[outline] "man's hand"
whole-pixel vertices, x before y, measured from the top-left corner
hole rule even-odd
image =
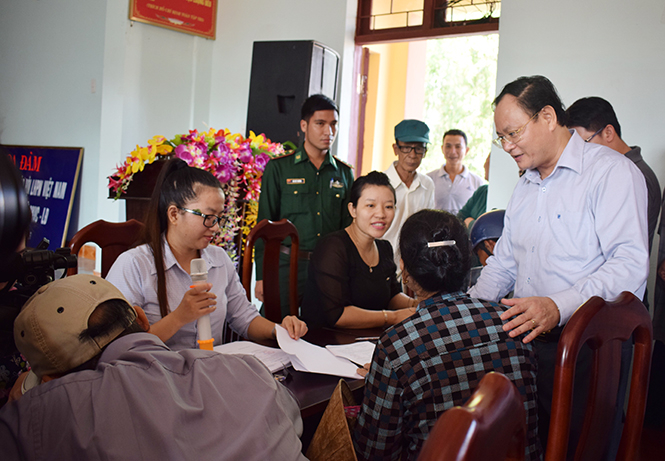
[[[263,283],[262,279],[258,281],[256,281],[255,288],[255,296],[260,302],[264,302]]]
[[[294,316],[287,316],[282,319],[281,326],[286,329],[292,339],[297,340],[306,334],[308,330],[307,324]]]
[[[509,332],[509,336],[513,338],[524,333],[531,332],[524,338],[523,342],[527,343],[536,338],[539,334],[550,330],[558,325],[560,318],[559,310],[553,300],[547,297],[528,297],[524,298],[501,299],[501,303],[510,307],[509,309],[502,314],[500,318],[505,321],[511,319],[510,321],[503,326],[503,330]]]

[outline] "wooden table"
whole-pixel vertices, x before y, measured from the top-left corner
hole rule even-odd
[[[299,372],[290,367],[288,369],[289,376],[283,383],[293,394],[299,403],[303,419],[322,413],[325,409],[332,393],[340,379],[345,379],[358,404],[362,402],[362,390],[364,386],[364,379],[357,379],[343,378],[336,376],[313,373]],[[308,332],[303,339],[319,346],[351,344],[359,337],[379,337],[383,332],[382,328],[347,330],[323,328],[308,330]]]

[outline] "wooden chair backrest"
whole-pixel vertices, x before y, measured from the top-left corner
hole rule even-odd
[[[279,273],[280,246],[283,240],[291,237],[289,298],[291,315],[298,315],[298,262],[299,240],[297,229],[289,220],[283,219],[275,222],[264,219],[257,224],[248,235],[243,257],[242,282],[247,294],[248,299],[251,300],[252,252],[257,240],[261,238],[265,240],[263,267],[264,312],[267,319],[279,324],[282,320],[280,300]]]
[[[440,417],[430,433],[418,457],[418,461],[464,461],[523,460],[525,455],[526,433],[526,414],[522,397],[513,383],[503,374],[496,372],[490,372],[483,377],[472,395],[464,406],[449,409]]]
[[[635,349],[628,407],[617,460],[634,459],[638,452],[646,403],[652,348],[652,324],[650,316],[642,302],[631,293],[623,292],[615,302],[607,302],[599,297],[592,297],[574,313],[564,328],[559,340],[553,390],[552,410],[546,455],[546,461],[564,460],[567,452],[572,406],[575,366],[580,349],[587,342],[593,353],[593,366],[591,373],[588,398],[582,431],[574,459],[590,460],[600,459],[608,443],[618,394],[621,354],[621,342],[634,339]]]
[[[120,223],[114,223],[101,220],[96,221],[86,226],[78,231],[71,240],[69,244],[72,254],[77,255],[83,245],[90,242],[97,244],[101,249],[101,276],[105,277],[113,264],[119,255],[133,246],[137,241],[144,227],[143,223],[133,219]],[[77,269],[73,268],[68,270],[68,275],[73,275],[77,273]]]

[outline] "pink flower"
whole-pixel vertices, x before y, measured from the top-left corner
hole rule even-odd
[[[114,180],[114,176],[109,176],[108,179],[109,179],[109,183],[108,188],[114,191],[115,192],[117,192],[118,188],[121,187],[123,181],[119,178]]]
[[[175,156],[187,162],[189,165],[194,159],[195,154],[192,152],[193,150],[192,146],[188,144],[181,144],[175,147]]]
[[[238,159],[243,163],[249,163],[252,161],[253,157],[251,149],[248,143],[244,143],[239,147],[238,152]]]
[[[267,163],[270,159],[270,157],[266,154],[262,152],[255,157],[255,162],[258,168],[261,172],[264,170]]]
[[[231,156],[231,150],[227,143],[221,142],[223,143],[218,144],[211,152],[211,156],[213,156],[220,160]]]
[[[232,169],[227,165],[221,164],[217,167],[216,176],[219,180],[222,183],[226,183],[231,179],[232,175]]]

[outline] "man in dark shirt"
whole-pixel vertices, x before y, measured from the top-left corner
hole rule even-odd
[[[575,130],[585,141],[606,146],[626,156],[637,166],[644,176],[646,182],[648,195],[648,225],[649,251],[651,251],[653,239],[661,204],[661,190],[657,177],[641,155],[641,148],[637,146],[630,146],[621,139],[621,128],[612,105],[604,99],[599,97],[589,97],[579,99],[566,110],[568,118],[567,126]]]

